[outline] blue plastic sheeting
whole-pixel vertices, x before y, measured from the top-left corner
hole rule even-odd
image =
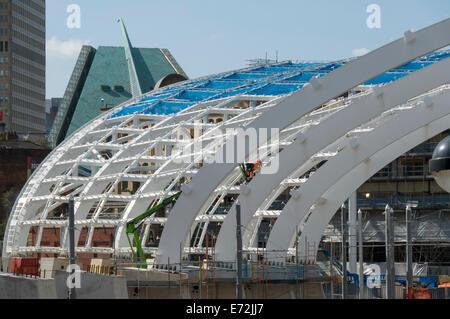
[[[141,100],[140,101],[140,102],[153,101],[161,99],[164,99],[174,95],[177,92],[171,91],[173,92],[169,92],[162,94],[157,95],[149,96]]]
[[[267,74],[251,73],[234,73],[230,75],[223,78],[226,79],[245,80],[252,80],[259,79],[265,77],[267,77]]]
[[[399,67],[391,71],[403,71],[401,70],[411,71],[418,70],[428,66],[434,63],[435,62],[429,61],[413,61]]]
[[[427,60],[442,60],[447,58],[450,57],[450,52],[445,51],[443,52],[437,52],[430,54],[427,58]]]
[[[226,91],[219,95],[220,96],[215,97],[216,99],[229,97],[234,96],[240,94],[246,94],[251,90],[254,88],[258,87],[256,86],[249,86],[247,87],[238,89],[230,91]]]
[[[322,67],[318,67],[317,70],[320,71],[325,72],[323,71],[327,72],[332,71],[342,66],[342,64],[336,63],[337,64],[331,63],[333,64],[329,64]]]
[[[233,88],[238,87],[243,85],[243,82],[235,81],[223,81],[218,80],[214,81],[207,81],[209,82],[196,88],[203,89],[222,90],[230,89]]]
[[[198,102],[214,99],[230,97],[240,94],[259,95],[267,95],[272,96],[288,94],[298,90],[314,76],[320,77],[348,63],[339,61],[330,63],[305,62],[296,63],[290,62],[279,63],[275,65],[266,65],[238,71],[212,75],[205,79],[188,81],[151,93],[136,104],[126,107],[110,116],[112,117],[123,116],[139,112],[147,114],[168,114],[175,113]],[[364,84],[369,85],[377,85],[392,82],[412,72],[428,66],[433,63],[450,57],[450,51],[437,51],[419,59],[415,60],[377,77]]]
[[[253,90],[247,94],[252,95],[266,95],[273,96],[289,94],[300,89],[303,86],[300,84],[283,84],[273,83],[254,90]]]
[[[159,91],[152,94],[144,98],[139,102],[145,102],[173,98],[175,95],[180,93],[184,90],[192,88],[200,85],[204,85],[207,81],[192,81],[194,82],[184,83],[182,85],[176,86],[175,87],[163,88],[162,91]]]
[[[148,107],[144,109],[143,114],[151,114],[164,115],[176,113],[190,106],[196,104],[192,102],[185,103],[181,102],[163,101],[161,101]]]
[[[141,105],[134,105],[132,106],[124,107],[123,109],[113,114],[111,117],[117,117],[124,116],[141,112],[143,110],[143,106]]]
[[[309,81],[312,77],[316,76],[320,77],[326,74],[321,73],[303,72],[303,73],[285,79],[281,82],[292,82],[305,83]]]
[[[178,95],[174,97],[175,99],[182,100],[194,101],[196,102],[206,100],[213,96],[218,94],[220,92],[214,91],[201,91],[189,90],[185,90]]]
[[[171,114],[175,112],[178,112],[183,109],[195,103],[178,102],[164,101],[153,101],[149,103],[142,103],[126,107],[119,111],[113,114],[111,117],[117,117],[129,115],[138,113],[147,114],[151,114],[164,115]],[[161,110],[157,109],[161,107]]]
[[[248,72],[263,73],[280,73],[293,71],[301,69],[301,67],[297,66],[289,66],[283,67],[277,66],[274,66],[270,67],[261,67],[254,69]]]
[[[408,75],[408,73],[406,72],[400,72],[396,73],[385,73],[365,83],[365,85],[376,85],[380,84],[389,83]]]
[[[289,62],[284,64],[278,65],[281,66],[288,66],[304,68],[306,67],[317,66],[323,65],[323,63],[317,62],[305,62],[295,63]]]
[[[439,281],[439,277],[435,276],[413,276],[413,283],[414,283],[420,286],[424,286],[428,288],[436,288]],[[367,281],[370,277],[372,284],[380,284],[385,287],[386,283],[386,277],[384,273],[379,275],[364,275],[364,285],[367,286]],[[394,282],[405,283],[407,279],[406,276],[402,276],[394,275]],[[353,273],[353,279],[356,285],[359,285],[358,275]]]

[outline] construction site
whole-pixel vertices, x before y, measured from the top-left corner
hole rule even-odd
[[[0,286],[11,287],[0,291],[1,298],[235,299],[450,299],[450,50],[450,18],[417,31],[406,31],[402,37],[360,57],[328,62],[260,60],[245,68],[194,79],[179,78],[146,93],[136,69],[131,47],[126,52],[132,97],[118,106],[106,110],[62,140],[33,173],[19,195],[10,214],[3,243]],[[65,283],[69,275],[82,283],[79,287],[70,287]]]

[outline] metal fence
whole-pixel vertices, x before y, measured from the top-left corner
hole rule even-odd
[[[429,289],[431,296],[432,299],[443,299],[450,300],[450,288],[431,288],[433,289]]]
[[[323,283],[322,288],[326,299],[342,299],[342,283]],[[376,288],[372,288],[364,287],[364,299],[383,299],[384,295],[383,294],[382,287]],[[353,284],[349,283],[347,286],[347,294],[346,299],[360,299],[359,287]]]
[[[323,283],[322,288],[326,299],[342,299],[342,283]],[[376,287],[372,288],[364,287],[364,299],[386,299],[386,287]],[[450,300],[450,288],[429,288],[428,290],[431,296],[431,299],[441,299]],[[359,291],[359,287],[353,284],[348,283],[347,286],[347,295],[346,299],[360,299]],[[407,299],[407,291],[405,287],[399,286],[395,286],[395,299]]]

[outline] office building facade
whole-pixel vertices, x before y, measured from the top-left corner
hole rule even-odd
[[[36,135],[45,134],[46,129],[45,122],[45,0],[10,0],[0,2],[0,131],[13,131],[25,135]]]

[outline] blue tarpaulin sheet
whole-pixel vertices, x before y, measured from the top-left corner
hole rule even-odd
[[[124,108],[112,114],[111,117],[123,116],[138,113],[151,114],[172,114],[201,101],[230,97],[239,94],[262,95],[273,96],[287,94],[298,90],[314,76],[321,77],[347,63],[342,61],[330,63],[306,62],[295,63],[291,62],[280,63],[273,65],[266,65],[224,74],[217,74],[199,80],[187,81],[177,85],[162,89],[150,94],[135,104]],[[450,57],[450,51],[438,51],[408,63],[368,81],[365,85],[377,85],[395,81],[413,72],[443,59]]]

